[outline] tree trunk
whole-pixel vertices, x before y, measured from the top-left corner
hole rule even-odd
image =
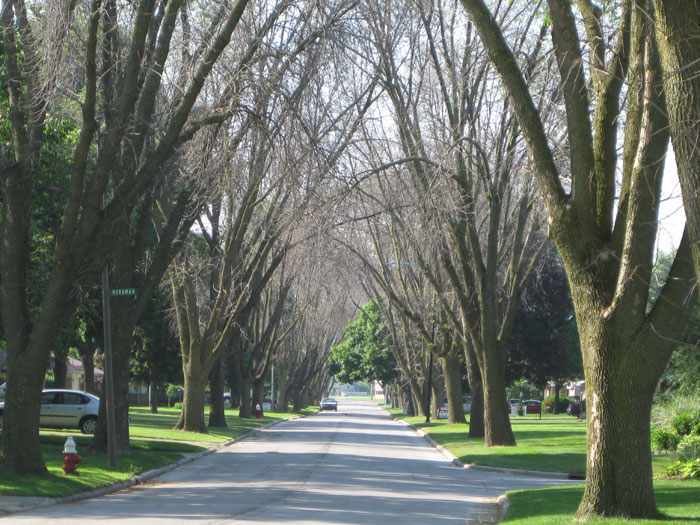
[[[275,402],[275,411],[282,413],[286,413],[288,410],[288,375],[279,365],[276,369],[276,379],[277,383],[276,400],[272,400]]]
[[[449,424],[466,423],[462,400],[463,395],[462,390],[459,356],[456,348],[439,359],[445,379],[446,395],[448,402]]]
[[[94,395],[97,391],[95,386],[94,365],[94,353],[96,348],[93,344],[87,343],[79,343],[78,346],[85,375],[85,391]]]
[[[469,341],[463,341],[463,347],[471,396],[472,398],[469,425],[469,438],[483,438],[485,434],[484,425],[484,397],[483,384],[477,358],[472,345]]]
[[[16,474],[34,476],[47,474],[47,470],[43,461],[39,438],[39,430],[40,398],[43,385],[43,376],[35,371],[22,374],[13,374],[9,371],[18,370],[8,364],[8,371],[5,410],[3,415],[4,423],[2,433],[3,445],[5,452],[2,458],[2,470],[7,470]],[[8,420],[23,423],[8,428]],[[7,454],[8,450],[23,451],[23,454]],[[10,399],[18,400],[18,403],[6,403]],[[27,369],[34,368],[29,361],[26,365]],[[12,358],[12,354],[8,352],[8,359]]]
[[[484,350],[480,369],[484,384],[484,446],[515,446],[515,440],[511,426],[507,406],[507,400],[505,390],[505,359],[500,358],[498,350],[493,348]]]
[[[560,414],[559,407],[560,393],[561,385],[557,383],[555,383],[555,393],[554,400],[553,413],[555,414]]]
[[[597,338],[599,342],[594,349],[588,346],[585,359],[586,375],[586,411],[588,439],[585,492],[577,513],[578,518],[585,519],[591,516],[624,516],[629,518],[658,516],[654,498],[650,441],[650,416],[653,393],[662,369],[652,365],[656,358],[631,358],[634,352],[621,351],[621,343],[609,327],[600,331]],[[618,369],[611,374],[609,369],[600,367],[597,362],[603,355],[616,353],[620,356]],[[651,344],[641,354],[657,355],[664,353],[659,344]],[[624,480],[624,483],[608,483],[613,480]]]
[[[700,142],[700,128],[697,123],[699,118],[698,113],[700,106],[700,77],[698,70],[700,63],[700,51],[697,44],[697,32],[700,25],[700,14],[696,0],[679,0],[672,2],[653,0],[657,18],[656,34],[664,71],[664,82],[671,128],[671,137],[675,154],[686,217],[686,223],[691,240],[696,272],[700,278],[700,185],[700,152],[697,147]]]
[[[158,414],[158,392],[159,394],[158,385],[156,382],[152,382],[150,386],[150,400],[149,398],[150,413],[154,414]]]
[[[252,399],[252,404],[251,402],[252,407],[256,407],[258,404],[262,408],[263,404],[264,390],[264,379],[254,379],[252,387],[253,394]]]
[[[217,358],[210,374],[210,402],[209,427],[227,427],[225,416],[224,397],[224,356]]]
[[[62,389],[66,389],[67,369],[67,354],[64,350],[59,352],[54,352],[54,364],[53,368],[54,378],[54,388]]]
[[[184,374],[184,391],[183,406],[179,421],[175,428],[177,429],[202,433],[207,433],[204,416],[205,394],[208,372],[200,371],[196,373],[191,371]]]

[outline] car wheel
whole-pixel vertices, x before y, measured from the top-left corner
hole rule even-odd
[[[80,424],[80,429],[83,434],[95,434],[97,427],[97,417],[91,416],[83,419]]]

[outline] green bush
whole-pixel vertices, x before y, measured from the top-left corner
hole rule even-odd
[[[688,461],[677,461],[667,467],[665,472],[666,476],[677,478],[684,480],[700,480],[700,458]]]
[[[673,451],[677,448],[679,441],[678,435],[665,429],[651,429],[651,449],[657,451]]]
[[[183,403],[181,402],[178,402],[174,403],[173,407],[176,409],[182,410],[183,406]]]
[[[676,432],[679,436],[686,436],[692,433],[694,429],[695,424],[695,420],[694,416],[690,413],[686,412],[682,412],[677,415],[673,420],[672,426]]]
[[[700,414],[700,387],[692,393],[674,393],[663,396],[658,396],[652,408],[652,428],[664,428],[668,430],[674,430],[673,423],[674,419],[681,413]]]
[[[568,397],[559,395],[559,413],[564,413],[568,407],[571,401]],[[551,403],[553,409],[555,401],[555,396],[553,395],[546,398],[543,402],[544,404]]]
[[[691,460],[700,457],[700,436],[694,435],[689,435],[682,438],[678,444],[677,451],[682,460]]]

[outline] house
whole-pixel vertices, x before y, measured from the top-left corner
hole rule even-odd
[[[83,365],[80,360],[70,356],[67,356],[66,388],[74,390],[85,391],[85,373]],[[94,367],[94,376],[96,385],[100,385],[103,379],[104,373],[101,369]]]
[[[563,384],[559,391],[559,394],[575,401],[580,401],[585,398],[585,381],[581,380],[579,381],[573,381]],[[544,397],[555,396],[555,385],[553,382],[549,382],[544,390]]]

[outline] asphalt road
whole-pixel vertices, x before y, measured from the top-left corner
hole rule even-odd
[[[145,484],[97,498],[39,508],[0,519],[0,523],[70,525],[78,523],[123,524],[174,524],[195,522],[202,525],[217,524],[436,524],[495,523],[501,513],[496,499],[508,489],[572,483],[570,481],[458,468],[404,425],[391,419],[376,405],[366,402],[341,400],[338,412],[326,412],[273,426],[252,437],[178,468]]]

